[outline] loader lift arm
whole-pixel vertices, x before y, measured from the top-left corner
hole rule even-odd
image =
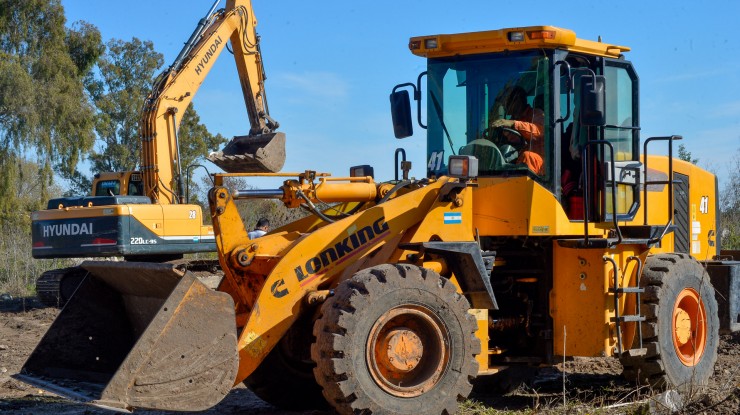
[[[257,22],[250,0],[227,0],[225,9],[215,10],[220,1],[216,1],[207,14],[200,22],[172,65],[157,78],[151,93],[145,102],[141,117],[142,153],[141,169],[144,177],[145,192],[152,200],[164,204],[179,203],[183,198],[182,169],[178,147],[178,130],[182,115],[217,60],[230,40],[247,110],[250,126],[249,135],[235,138],[223,151],[208,158],[227,171],[255,172],[280,171],[284,161],[284,134],[275,132],[279,125],[269,115],[264,85],[265,77],[258,37],[255,30]]]

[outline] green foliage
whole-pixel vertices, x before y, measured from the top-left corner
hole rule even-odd
[[[200,119],[191,102],[187,108],[182,118],[178,133],[182,171],[183,175],[185,175],[184,182],[189,183],[189,188],[190,202],[197,203],[196,196],[202,192],[197,183],[192,180],[195,172],[195,165],[200,164],[208,153],[216,150],[228,141],[227,139],[220,134],[213,135],[208,130],[206,126],[200,122]],[[207,204],[206,199],[202,199],[203,203]],[[211,187],[209,182],[206,188]]]
[[[71,29],[66,29],[63,8],[58,0],[0,0],[0,178],[0,218],[18,214],[25,203],[17,198],[18,175],[26,157],[33,157],[30,161],[38,164],[38,201],[47,199],[54,170],[66,173],[72,172],[84,153],[90,149],[94,141],[93,124],[93,109],[84,88],[84,79],[102,51],[99,32],[94,26],[82,23]]]
[[[27,296],[32,295],[36,279],[45,271],[74,265],[71,259],[48,259],[40,260],[32,258],[31,249],[31,240],[30,227],[26,220],[2,220],[0,224],[0,231],[4,235],[13,235],[13,237],[0,238],[0,261],[4,264],[0,269],[0,294],[8,293],[14,296]]]
[[[150,92],[155,78],[163,62],[163,55],[155,51],[153,43],[134,38],[130,41],[112,40],[107,43],[107,53],[98,61],[98,75],[87,79],[86,85],[96,109],[95,122],[95,130],[98,135],[97,149],[89,156],[92,172],[119,171],[129,171],[138,169],[142,146],[139,132],[142,107]],[[202,123],[191,103],[182,116],[178,133],[183,172],[190,180],[194,171],[186,167],[196,164],[210,152],[216,150],[227,141],[222,135],[212,135]],[[70,194],[84,194],[90,192],[91,182],[87,174],[76,171],[65,176],[69,181],[71,189]],[[197,194],[199,190],[197,185],[191,185],[191,194]]]
[[[698,158],[696,159],[692,158],[692,156],[691,152],[687,150],[684,144],[679,144],[678,149],[678,158],[681,160],[686,161],[693,164],[698,164],[699,160]]]
[[[98,62],[99,77],[88,80],[87,87],[97,111],[95,118],[95,130],[98,135],[98,150],[90,156],[92,172],[123,171],[135,170],[138,165],[141,151],[141,140],[139,134],[139,124],[141,109],[150,90],[152,81],[163,61],[163,56],[154,50],[153,42],[133,38],[130,42],[113,39],[107,43],[107,52]]]

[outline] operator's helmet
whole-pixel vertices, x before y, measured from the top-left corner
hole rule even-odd
[[[503,156],[504,160],[508,163],[512,163],[516,161],[518,157],[518,152],[512,145],[506,144],[504,144],[500,146],[500,150]]]

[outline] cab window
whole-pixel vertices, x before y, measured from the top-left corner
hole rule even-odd
[[[117,180],[105,180],[103,181],[99,181],[96,186],[95,192],[95,196],[103,196],[120,195],[120,182]]]
[[[479,161],[479,176],[514,175],[530,175],[542,181],[550,179],[552,145],[549,128],[549,57],[539,51],[491,55],[430,59],[428,70],[428,98],[427,102],[428,134],[428,175],[440,176],[447,173],[446,162],[450,154],[474,155]]]

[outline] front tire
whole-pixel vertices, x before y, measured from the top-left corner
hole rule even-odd
[[[642,311],[646,318],[642,325],[645,355],[622,358],[626,378],[661,388],[672,387],[686,391],[706,386],[713,372],[717,356],[719,322],[717,304],[708,274],[696,260],[685,254],[662,254],[648,257],[640,285],[645,289],[642,299]]]
[[[314,371],[317,382],[323,387],[324,395],[340,414],[361,413],[386,414],[454,414],[459,401],[465,399],[472,389],[471,381],[477,373],[478,365],[474,357],[480,350],[480,342],[474,335],[476,326],[473,316],[468,313],[469,304],[450,281],[429,270],[409,265],[380,265],[359,272],[336,287],[335,294],[322,307],[322,316],[313,327],[316,341],[312,347],[312,359],[318,363]]]

